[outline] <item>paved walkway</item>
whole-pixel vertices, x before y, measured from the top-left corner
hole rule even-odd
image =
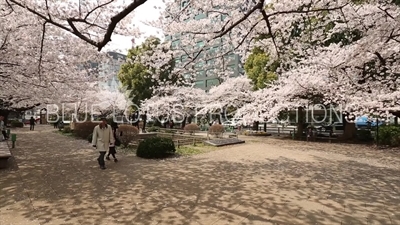
[[[185,225],[270,224],[400,224],[400,166],[398,153],[389,153],[358,149],[354,146],[327,144],[312,144],[266,139],[265,143],[258,141],[236,146],[225,147],[220,150],[188,158],[172,159],[163,161],[143,160],[130,155],[119,154],[120,163],[108,162],[108,169],[104,171],[98,169],[95,159],[97,155],[86,141],[80,141],[54,133],[50,126],[37,126],[38,131],[29,132],[27,128],[18,130],[17,147],[12,151],[15,158],[12,168],[0,171],[0,225],[8,225],[69,224],[74,225],[89,224],[93,225],[112,224],[132,225],[151,224]],[[331,153],[328,148],[332,148],[336,153]]]

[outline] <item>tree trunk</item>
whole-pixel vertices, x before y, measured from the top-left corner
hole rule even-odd
[[[218,122],[220,124],[222,124],[220,116],[217,116]]]
[[[347,124],[344,127],[344,131],[342,139],[345,140],[351,140],[355,138],[356,136],[356,128],[355,123],[348,123],[346,122],[348,121],[344,122],[345,123]]]
[[[187,116],[185,116],[181,124],[181,127],[183,130],[186,124],[186,122]]]
[[[265,121],[264,126],[264,132],[267,132],[267,123]]]
[[[298,107],[298,113],[297,118],[298,116],[297,121],[298,119],[297,124],[298,122],[297,127],[297,135],[296,133],[297,138],[301,139],[303,134],[304,115],[304,108],[302,107]]]
[[[355,138],[356,136],[356,127],[354,121],[353,123],[349,123],[347,120],[348,118],[349,120],[349,115],[344,114],[342,115],[343,121],[343,133],[342,140],[351,140]],[[346,118],[347,115],[347,119]]]
[[[260,122],[256,121],[252,123],[254,124],[253,125],[252,130],[254,131],[258,131],[259,127],[259,123]]]
[[[193,119],[193,117],[194,116],[190,115],[188,117],[188,124],[191,124]]]

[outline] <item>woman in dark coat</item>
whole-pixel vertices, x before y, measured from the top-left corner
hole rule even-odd
[[[110,160],[110,155],[112,155],[114,159],[114,162],[118,162],[118,161],[115,155],[116,153],[116,146],[118,141],[116,133],[118,128],[118,124],[114,122],[112,122],[111,126],[113,133],[115,141],[114,145],[110,145],[109,147],[109,151],[107,156],[106,157],[107,160]]]

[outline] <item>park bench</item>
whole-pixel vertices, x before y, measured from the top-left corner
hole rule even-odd
[[[0,168],[6,168],[8,164],[8,159],[11,158],[12,155],[11,154],[10,149],[6,141],[2,141],[4,142],[0,142]]]

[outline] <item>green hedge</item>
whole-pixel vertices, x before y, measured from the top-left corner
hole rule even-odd
[[[376,140],[379,145],[385,145],[393,147],[397,147],[400,146],[400,126],[390,125],[386,126],[380,126],[378,129],[378,135],[376,136]]]
[[[10,124],[11,127],[15,128],[19,127],[20,128],[24,127],[24,124],[21,122],[17,120],[13,120],[15,121],[11,121]]]
[[[357,140],[361,141],[362,142],[367,142],[372,141],[375,139],[372,136],[371,131],[369,130],[357,130],[356,134],[357,136]]]
[[[165,158],[174,154],[175,154],[176,150],[174,143],[171,138],[155,137],[151,137],[140,142],[137,150],[136,153],[137,156],[143,158],[152,159]]]

